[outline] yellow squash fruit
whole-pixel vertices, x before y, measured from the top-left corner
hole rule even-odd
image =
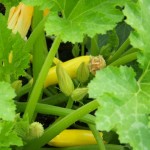
[[[71,78],[75,78],[76,76],[76,72],[81,63],[89,64],[90,60],[90,56],[79,56],[81,57],[77,57],[65,62],[61,63],[61,65],[66,71]],[[56,66],[50,68],[47,76],[45,82],[44,87],[48,87],[49,85],[53,85],[58,83],[58,81],[56,73]]]
[[[63,131],[58,135],[50,141],[48,143],[49,145],[57,147],[63,147],[78,146],[84,145],[97,144],[97,143],[95,139],[93,133],[92,135],[92,131],[88,130],[74,129],[67,129]],[[99,135],[102,137],[102,133],[100,131]]]

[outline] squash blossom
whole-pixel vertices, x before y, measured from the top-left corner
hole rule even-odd
[[[14,33],[20,32],[19,33],[23,39],[24,38],[25,38],[28,31],[30,27],[33,14],[33,12],[34,8],[32,6],[28,6],[22,3],[18,3],[20,4],[16,7],[12,7],[10,10],[8,20],[8,28],[13,30],[11,31]]]

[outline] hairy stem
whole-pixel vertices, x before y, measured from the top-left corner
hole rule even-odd
[[[96,109],[99,105],[97,101],[95,100],[92,101],[76,110],[66,116],[59,121],[55,123],[49,127],[47,128],[42,137],[39,138],[34,140],[33,141],[28,143],[23,150],[30,150],[28,149],[36,150],[38,149],[47,143],[53,138],[57,135],[62,131],[78,120],[80,119],[85,115]]]
[[[58,49],[61,42],[61,40],[59,36],[58,35],[54,41],[50,50],[43,65],[38,77],[35,83],[32,91],[28,101],[27,106],[25,110],[24,116],[28,115],[29,119],[30,123],[31,122],[35,109],[37,103],[40,96],[41,92],[42,91],[44,82],[48,72],[50,66],[52,65],[53,59]]]

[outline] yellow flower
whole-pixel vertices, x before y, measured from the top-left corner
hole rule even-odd
[[[22,3],[18,3],[20,4],[16,7],[12,7],[10,10],[8,20],[8,28],[11,29],[12,29],[13,33],[15,33],[19,32],[22,38],[25,38],[28,31],[30,27],[33,14],[33,9],[35,9],[31,6],[28,6]]]

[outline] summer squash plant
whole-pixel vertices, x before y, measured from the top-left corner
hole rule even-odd
[[[123,150],[150,150],[150,124],[149,120],[150,96],[149,92],[150,88],[150,60],[150,50],[149,20],[150,14],[149,10],[150,4],[149,0],[72,0],[35,0],[31,1],[27,0],[1,0],[2,7],[6,12],[0,15],[0,103],[0,149],[5,150],[41,150],[52,149],[72,150],[76,149]],[[72,54],[71,59],[63,63],[59,58],[60,52],[59,48],[64,44],[72,44],[69,50]],[[59,143],[68,139],[73,140],[69,143]],[[64,47],[63,51],[65,56],[67,53]],[[87,133],[90,134],[91,138],[86,137]],[[75,141],[73,138],[78,136]]]

